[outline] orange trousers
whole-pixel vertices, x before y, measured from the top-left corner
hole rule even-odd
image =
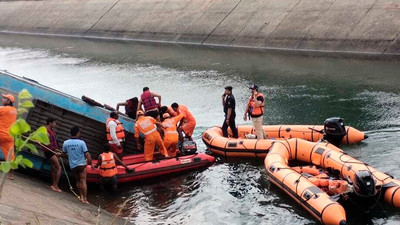
[[[167,151],[162,140],[160,135],[157,131],[150,134],[145,137],[144,156],[145,161],[151,161],[153,158],[155,146],[158,146],[159,148],[160,153],[164,155],[167,155]]]
[[[175,157],[177,153],[176,152],[176,147],[178,143],[178,137],[174,138],[168,138],[164,139],[164,143],[165,147],[167,150],[169,156],[171,157]]]
[[[183,131],[186,135],[187,136],[192,136],[196,125],[196,122],[192,121],[188,121],[187,123],[184,123],[181,127]]]
[[[5,139],[1,140],[0,141],[0,147],[2,151],[3,155],[7,161],[8,154],[10,150],[12,153],[10,160],[10,161],[14,160],[14,141],[13,139],[3,140]]]

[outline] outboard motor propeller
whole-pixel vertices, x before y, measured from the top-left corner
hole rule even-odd
[[[375,195],[377,191],[375,185],[376,184],[370,171],[365,170],[361,170],[361,171],[356,172],[353,183],[353,186],[355,191],[358,195],[366,197],[373,196]]]
[[[343,138],[346,134],[346,130],[344,125],[342,119],[337,117],[333,117],[325,120],[324,125],[324,134],[323,139],[336,146],[339,147],[342,142]]]

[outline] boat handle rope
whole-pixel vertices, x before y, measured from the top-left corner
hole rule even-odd
[[[61,162],[61,164],[63,168],[64,173],[67,179],[67,181],[69,185],[69,189],[79,200],[80,198],[80,197],[74,190],[71,184],[68,174],[67,174],[63,160],[60,156],[59,158]],[[55,154],[57,154],[57,152],[49,148],[38,141],[34,140],[29,140],[36,143],[47,150]],[[29,138],[27,137],[23,135],[21,135],[25,138]]]

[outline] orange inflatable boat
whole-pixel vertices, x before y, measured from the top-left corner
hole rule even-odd
[[[255,157],[264,158],[268,152],[273,143],[277,141],[293,138],[299,138],[310,141],[316,142],[323,139],[338,146],[340,144],[352,144],[360,142],[368,137],[366,134],[350,126],[344,126],[340,118],[330,118],[325,121],[324,125],[273,125],[263,126],[265,132],[267,133],[268,139],[251,139],[245,138],[255,134],[253,127],[254,126],[246,125],[237,126],[239,137],[238,139],[223,137],[221,127],[213,127],[203,132],[202,139],[212,153],[218,155],[232,157]],[[232,134],[230,129],[228,129],[229,136]]]
[[[400,182],[392,177],[347,155],[337,147],[330,144],[316,143],[300,139],[292,139],[274,143],[270,151],[265,159],[265,166],[269,180],[284,191],[323,224],[342,225],[346,225],[346,213],[342,205],[336,201],[340,199],[348,199],[356,203],[360,206],[369,206],[364,203],[375,203],[383,197],[386,202],[395,207],[400,207]],[[308,163],[314,165],[321,170],[329,171],[329,175],[334,175],[335,179],[318,175],[318,179],[314,176],[310,176],[315,169],[311,168],[291,167],[288,165],[289,161],[298,161]],[[328,186],[335,185],[324,190],[319,186]],[[321,182],[324,178],[326,182]]]

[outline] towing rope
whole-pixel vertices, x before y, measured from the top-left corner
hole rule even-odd
[[[61,157],[57,157],[60,159],[63,170],[68,182],[69,186],[69,190],[79,199],[80,199],[80,197],[74,190],[71,184],[68,174],[67,174],[63,160]],[[34,140],[29,140],[36,143],[47,150],[55,154],[57,154],[57,152],[49,148],[38,141]],[[25,136],[24,136],[22,137],[29,138]]]

